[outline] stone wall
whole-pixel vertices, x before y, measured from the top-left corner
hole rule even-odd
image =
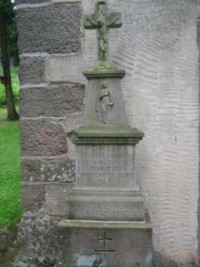
[[[198,70],[198,50],[196,40],[197,13],[196,2],[192,0],[108,0],[110,10],[121,11],[123,15],[123,28],[111,30],[111,52],[116,66],[126,70],[127,75],[122,84],[123,92],[130,124],[145,132],[145,138],[137,148],[136,176],[142,188],[151,217],[154,235],[154,247],[160,261],[160,266],[193,266],[197,260],[197,224],[199,141],[199,103]],[[20,110],[21,120],[21,135],[24,215],[20,225],[19,238],[25,246],[26,254],[38,261],[52,267],[55,261],[62,262],[62,256],[59,252],[59,246],[65,242],[61,233],[57,228],[57,223],[67,212],[66,198],[74,183],[74,147],[66,137],[66,133],[79,125],[82,116],[85,80],[82,74],[83,70],[91,69],[97,61],[96,50],[96,36],[94,31],[83,29],[81,20],[83,12],[88,14],[94,11],[94,0],[71,1],[65,0],[17,0],[20,59],[21,100]],[[24,263],[29,260],[23,258]]]
[[[19,227],[19,239],[24,246],[24,250],[22,252],[21,263],[28,264],[32,261],[38,265],[43,264],[50,266],[60,257],[59,252],[59,243],[61,236],[57,228],[57,222],[66,215],[67,207],[66,202],[66,198],[74,182],[75,177],[74,150],[73,146],[68,143],[66,136],[67,131],[79,124],[81,119],[83,109],[84,85],[77,82],[70,82],[69,80],[53,83],[48,79],[46,67],[49,56],[54,54],[65,55],[72,53],[80,53],[82,45],[82,34],[81,25],[82,7],[80,2],[49,3],[50,1],[25,1],[17,1],[17,9],[19,36],[20,64],[21,99],[20,107],[21,129],[22,175],[23,179],[22,183],[24,215]]]

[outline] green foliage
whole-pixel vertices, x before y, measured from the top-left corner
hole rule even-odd
[[[18,104],[19,102],[19,87],[20,89],[18,74],[18,69],[16,68],[12,68],[11,71],[12,84],[13,92],[15,100],[15,103]],[[4,85],[0,83],[0,107],[6,106],[6,100],[5,87]],[[2,74],[2,72],[0,68],[0,77]]]
[[[18,36],[17,32],[16,13],[14,7],[14,3],[11,2],[11,0],[0,0],[0,8],[2,8],[6,18],[7,29],[8,35],[8,42],[9,48],[8,46],[10,58],[12,58],[14,62],[14,65],[17,66],[19,65],[19,57],[18,53],[17,40]]]
[[[19,123],[15,122],[0,121],[0,227],[8,226],[13,222],[20,218],[22,211],[21,199],[20,184],[20,159],[19,136]],[[2,119],[5,110],[0,109],[0,119]]]

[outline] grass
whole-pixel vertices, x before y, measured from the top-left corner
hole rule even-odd
[[[19,122],[9,122],[5,120],[6,116],[6,108],[0,108],[0,228],[7,227],[14,222],[20,218],[22,213],[20,179],[20,157],[19,134]]]

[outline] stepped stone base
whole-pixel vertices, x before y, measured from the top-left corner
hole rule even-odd
[[[100,189],[96,190],[92,189],[82,189],[84,188],[74,190],[69,197],[68,201],[69,207],[69,211],[68,218],[74,220],[87,220],[125,221],[144,221],[145,210],[144,205],[144,201],[140,191],[116,190]]]
[[[66,243],[66,250],[62,252],[64,256],[64,263],[63,267],[92,267],[96,266],[103,267],[153,267],[152,258],[152,251],[151,247],[152,241],[152,232],[151,227],[149,224],[142,222],[110,222],[88,221],[62,220],[59,224],[65,234],[64,239]]]

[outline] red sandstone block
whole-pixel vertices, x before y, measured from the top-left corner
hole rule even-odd
[[[24,121],[21,121],[21,144],[22,156],[52,156],[61,155],[67,153],[67,142],[66,135],[64,129],[60,123],[44,120],[28,120]]]

